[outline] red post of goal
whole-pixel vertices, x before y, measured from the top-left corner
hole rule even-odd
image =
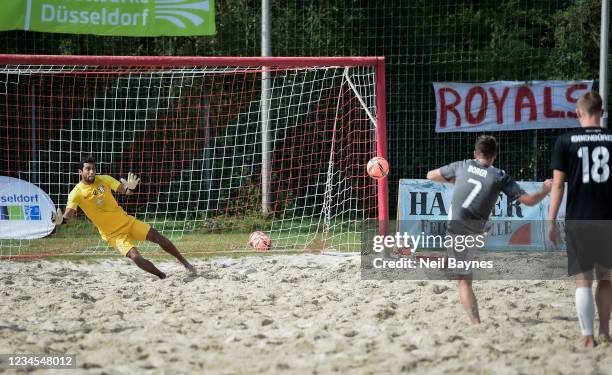
[[[378,57],[375,68],[376,82],[376,138],[377,156],[387,159],[386,111],[386,99],[385,72],[384,57]],[[388,235],[388,229],[389,214],[388,205],[388,177],[378,181],[378,209],[379,231],[379,235]]]

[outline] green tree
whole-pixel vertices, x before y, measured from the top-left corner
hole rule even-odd
[[[555,13],[550,21],[554,31],[551,36],[554,49],[546,65],[549,78],[564,79],[592,79],[598,77],[599,63],[600,34],[601,0],[574,0],[570,6]]]

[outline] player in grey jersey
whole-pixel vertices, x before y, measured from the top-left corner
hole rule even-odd
[[[453,191],[448,230],[449,234],[461,235],[466,234],[482,234],[495,204],[501,191],[505,193],[510,201],[517,200],[521,203],[530,206],[537,205],[550,191],[552,181],[548,179],[544,182],[540,191],[530,194],[521,189],[518,185],[508,174],[492,165],[497,155],[497,141],[493,136],[483,135],[476,140],[473,160],[458,161],[428,172],[427,177],[431,181],[454,183],[455,187]],[[477,303],[472,287],[472,272],[468,271],[458,275],[458,284],[460,300],[472,323],[479,324],[480,320]],[[468,249],[461,252],[449,248],[449,256],[469,258]]]

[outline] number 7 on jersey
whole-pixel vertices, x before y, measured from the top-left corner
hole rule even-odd
[[[467,181],[467,182],[474,185],[474,187],[465,200],[462,205],[463,208],[468,208],[469,206],[478,194],[482,187],[482,183],[476,179],[470,178]]]

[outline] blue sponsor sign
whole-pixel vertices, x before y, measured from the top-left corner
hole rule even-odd
[[[546,197],[538,204],[532,207],[523,205],[516,201],[508,201],[506,194],[501,193],[492,211],[490,219],[489,234],[486,240],[484,249],[499,250],[528,250],[539,251],[552,249],[546,239],[546,221],[550,198]],[[433,182],[425,179],[401,179],[399,185],[398,210],[398,232],[415,235],[424,234],[444,235],[445,230],[444,222],[448,220],[448,215],[451,205],[453,185]],[[542,183],[519,181],[518,183],[526,192],[534,192],[540,189]],[[558,215],[560,219],[564,219],[565,213],[565,195]]]

